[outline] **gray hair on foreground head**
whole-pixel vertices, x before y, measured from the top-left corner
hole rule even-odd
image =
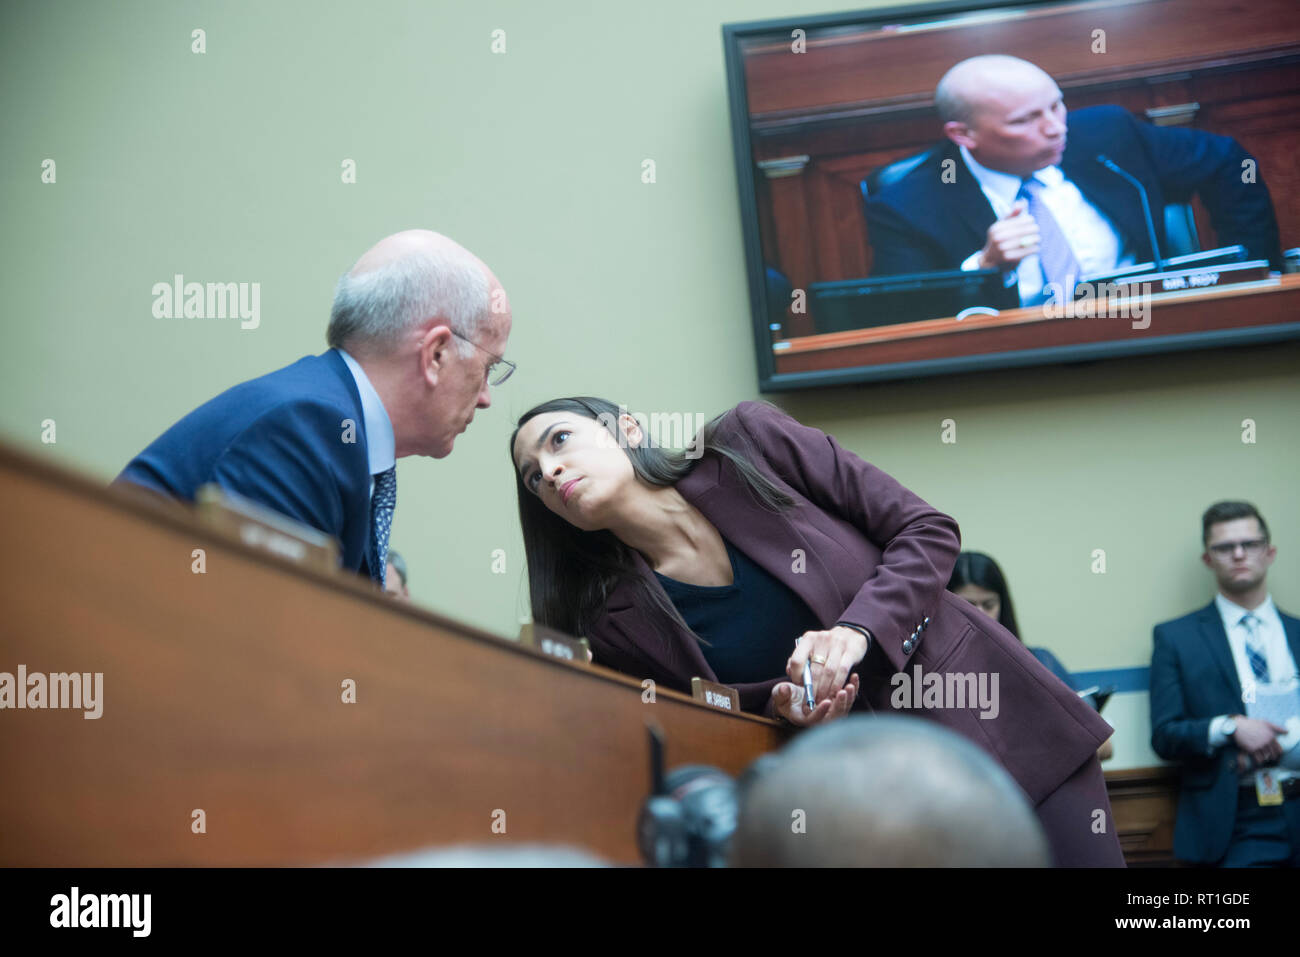
[[[732,844],[732,867],[870,866],[885,867],[1047,867],[1051,862],[1048,843],[1028,799],[1008,774],[980,748],[945,728],[919,718],[883,715],[848,717],[807,731],[776,755],[761,758],[740,780],[738,825]],[[795,826],[801,810],[804,828]]]
[[[338,282],[326,338],[332,348],[352,349],[360,345],[386,350],[395,345],[404,333],[423,321],[436,316],[444,319],[452,330],[469,339],[476,339],[489,313],[490,283],[482,263],[466,250],[452,243],[434,248],[413,250],[390,262],[359,273],[345,272]],[[458,353],[467,355],[475,350],[471,343],[458,340]]]

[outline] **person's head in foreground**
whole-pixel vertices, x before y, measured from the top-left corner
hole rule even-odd
[[[1060,163],[1065,150],[1067,130],[1065,105],[1059,87],[1047,73],[1028,61],[1005,55],[981,55],[958,62],[944,75],[936,89],[935,100],[945,135],[953,142],[966,148],[976,161],[987,168],[1026,178],[1039,170]]]
[[[989,755],[956,734],[923,719],[886,715],[850,716],[803,733],[775,756],[762,759],[740,779],[739,816],[731,853],[732,867],[872,866],[877,867],[1047,867],[1051,860],[1047,841],[1026,796]]]

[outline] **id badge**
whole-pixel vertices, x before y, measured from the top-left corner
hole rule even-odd
[[[1282,789],[1274,771],[1265,769],[1255,772],[1255,784],[1258,804],[1262,806],[1281,805],[1283,801]]]

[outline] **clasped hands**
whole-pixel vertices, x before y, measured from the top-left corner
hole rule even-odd
[[[797,638],[795,651],[787,663],[787,674],[791,680],[778,682],[770,692],[774,712],[791,723],[803,727],[821,723],[847,715],[855,702],[859,687],[859,676],[849,671],[865,657],[868,641],[862,633],[852,628],[837,626],[825,631],[809,631]],[[809,711],[805,699],[803,674],[806,667],[811,667],[816,706]]]
[[[1238,749],[1236,757],[1238,772],[1241,773],[1274,764],[1284,751],[1276,736],[1287,733],[1287,728],[1271,722],[1239,716],[1236,720],[1237,729],[1231,741]]]

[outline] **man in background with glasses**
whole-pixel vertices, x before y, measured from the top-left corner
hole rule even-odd
[[[1203,562],[1213,572],[1219,590],[1206,608],[1155,627],[1150,692],[1152,747],[1163,759],[1182,762],[1183,772],[1174,842],[1175,856],[1189,862],[1222,866],[1300,866],[1300,678],[1296,675],[1300,653],[1300,620],[1280,612],[1269,594],[1265,578],[1277,554],[1264,519],[1250,503],[1227,501],[1213,504],[1203,515]]]
[[[188,502],[208,482],[333,536],[340,545],[342,565],[384,584],[390,531],[396,503],[396,459],[411,455],[445,458],[478,411],[490,405],[490,387],[504,383],[515,367],[504,356],[512,319],[504,289],[484,262],[447,237],[427,230],[409,230],[386,237],[364,254],[338,282],[327,333],[329,350],[230,389],[185,416],[128,464],[116,481],[137,484]]]

